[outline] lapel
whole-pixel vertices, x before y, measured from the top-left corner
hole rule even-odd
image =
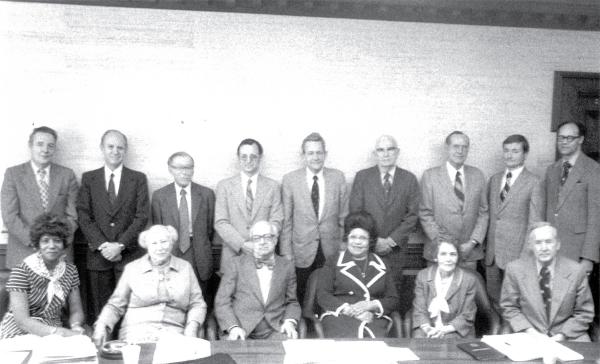
[[[190,223],[193,225],[197,218],[202,200],[202,196],[200,192],[199,186],[197,185],[193,182],[191,182],[191,206],[192,214]]]
[[[322,218],[328,215],[328,211],[331,207],[333,203],[334,196],[332,191],[334,190],[332,187],[331,174],[329,169],[324,167],[323,170],[323,177],[325,185],[324,186],[324,204],[322,213],[319,217],[319,221],[324,219]]]
[[[171,183],[167,189],[166,201],[168,213],[170,214],[174,222],[176,220],[178,227],[180,223],[179,218],[179,211],[178,207],[177,202],[178,197],[176,192],[175,183]]]
[[[58,194],[60,190],[60,177],[58,169],[56,165],[52,163],[50,168],[49,183],[48,207],[48,210],[51,210],[57,199]]]
[[[119,184],[118,195],[115,204],[112,209],[113,216],[121,207],[125,200],[126,196],[130,195],[131,193],[135,193],[135,191],[130,191],[132,184],[130,181],[131,175],[129,169],[124,166],[123,165],[121,177]],[[108,199],[108,193],[106,190],[107,197]]]
[[[314,211],[311,196],[311,191],[308,187],[307,180],[308,176],[306,167],[300,171],[299,176],[297,183],[300,183],[300,188],[302,192],[300,197],[304,199],[304,204],[313,212],[309,215],[315,220],[312,221],[317,221],[317,217]],[[323,213],[326,211],[324,206]],[[325,179],[325,171],[323,174]],[[324,184],[327,186],[327,183]]]
[[[108,193],[106,188],[106,184],[104,172],[104,167],[102,167],[94,171],[92,175],[91,190],[97,192],[97,196],[99,203],[109,215],[114,216],[113,212],[112,207],[109,202]],[[123,192],[120,189],[119,192]]]
[[[542,322],[548,328],[548,318],[546,317],[545,306],[541,294],[539,283],[539,274],[537,270],[537,265],[534,257],[530,257],[526,262],[525,269],[520,277],[524,288],[527,291],[521,293],[521,297],[528,297],[531,301],[531,307],[535,310],[535,314],[537,314],[539,322]]]
[[[249,217],[252,222],[261,205],[268,193],[268,189],[266,185],[263,177],[259,174],[257,177],[257,182],[256,195],[253,202],[252,209],[252,213],[250,217]]]
[[[385,196],[385,191],[381,179],[380,169],[376,166],[374,166],[369,174],[367,181],[374,191],[376,200],[380,207],[385,208],[387,203]],[[392,183],[392,189],[395,189],[397,182],[397,169],[393,179]]]
[[[454,191],[453,182],[450,180],[446,163],[445,161],[444,164],[439,167],[438,172],[438,178],[442,187],[442,188],[446,189],[446,195],[451,196],[448,202],[453,202],[455,208],[458,210],[460,203]],[[466,194],[466,190],[465,193],[465,204],[467,199]],[[464,211],[466,206],[464,206],[462,211]],[[465,173],[466,175],[466,170]]]
[[[559,189],[557,209],[559,209],[565,201],[577,182],[587,173],[587,160],[584,159],[588,158],[582,152],[578,158],[575,164],[570,171],[565,185],[561,189],[559,181]],[[560,172],[559,177],[562,173],[562,160],[559,164],[560,168]]]
[[[460,288],[463,279],[463,275],[464,275],[463,271],[460,267],[456,267],[450,285],[446,294],[445,298],[447,302],[457,293]]]
[[[337,261],[337,265],[340,269],[340,273],[348,278],[356,284],[357,286],[363,290],[363,296],[366,300],[370,300],[370,294],[367,286],[363,282],[361,278],[360,270],[355,263],[351,258],[350,254],[345,251],[340,253]]]
[[[437,266],[435,265],[430,266],[432,267],[427,268],[428,270],[427,274],[426,283],[431,294],[430,296],[432,299],[437,296],[437,292],[435,286],[435,274],[437,270]]]
[[[246,196],[242,194],[242,187],[245,191],[246,186],[242,186],[242,182],[241,173],[231,179],[231,187],[229,193],[231,193],[232,199],[238,203],[238,207],[245,217],[247,221],[250,221],[250,217],[247,215],[246,206],[245,201],[246,203]]]
[[[281,261],[282,258],[276,255],[275,256],[275,264],[273,268],[268,297],[266,301],[266,305],[270,304],[273,299],[275,299],[274,295],[278,295],[282,292],[279,288],[283,286],[282,282],[287,278],[285,273],[284,265]]]
[[[41,197],[39,188],[36,177],[31,166],[30,162],[27,162],[23,164],[22,163],[20,172],[21,176],[20,181],[32,197],[31,202],[35,204],[38,211],[42,211],[43,209],[41,201]],[[51,206],[49,203],[49,207]]]
[[[494,175],[491,180],[490,185],[490,205],[494,207],[497,213],[500,213],[506,205],[506,199],[504,203],[500,200],[501,185],[502,179],[504,172],[501,172]]]
[[[384,263],[379,256],[369,253],[368,260],[369,258],[369,263],[365,277],[365,281],[367,281],[366,285],[368,288],[372,287],[375,283],[384,277],[386,272],[386,267]]]
[[[475,185],[473,177],[474,177],[474,174],[468,165],[464,165],[464,182],[465,180],[464,192],[465,196],[463,208],[463,212],[468,210],[470,206],[469,206],[474,200],[473,195],[474,197],[474,185]]]
[[[551,304],[550,323],[552,323],[556,317],[558,311],[565,297],[567,291],[571,283],[569,278],[573,278],[575,277],[570,277],[572,273],[564,269],[563,270],[562,259],[557,256],[555,265],[554,270],[554,275],[552,285],[552,297]]]
[[[241,274],[246,277],[251,289],[251,290],[256,297],[259,302],[264,306],[264,302],[261,291],[257,271],[254,262],[254,257],[246,254],[241,258]]]

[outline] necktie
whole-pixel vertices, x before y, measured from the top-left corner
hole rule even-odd
[[[40,193],[42,206],[45,211],[47,211],[48,205],[48,198],[49,200],[48,192],[49,188],[48,184],[45,179],[46,175],[46,170],[44,169],[39,169],[38,172]]]
[[[115,174],[111,173],[109,182],[108,187],[108,191],[109,201],[111,205],[114,205],[116,201],[116,193],[114,181],[114,175]]]
[[[540,290],[545,307],[546,313],[547,318],[550,319],[551,301],[552,295],[550,285],[550,272],[547,266],[543,266],[540,271],[540,275],[539,280]]]
[[[252,179],[248,179],[248,181],[246,191],[246,206],[247,216],[250,218],[252,214],[253,202],[254,198],[252,193],[251,182],[252,184]]]
[[[500,198],[503,203],[507,195],[510,190],[510,182],[512,177],[512,173],[510,172],[508,172],[506,176],[506,181],[504,186],[500,194]]]
[[[465,196],[464,195],[463,185],[461,177],[461,174],[458,170],[456,173],[454,188],[454,191],[456,196],[459,200],[461,209],[462,209],[464,201]]]
[[[561,180],[560,182],[562,187],[565,184],[569,174],[570,170],[570,168],[573,166],[567,161],[566,160],[563,164],[563,168],[561,176]]]
[[[319,191],[318,178],[315,174],[315,176],[313,176],[313,183],[311,193],[311,198],[316,217],[319,218]]]
[[[267,266],[268,270],[273,270],[275,262],[275,260],[274,255],[271,255],[271,256],[265,259],[255,258],[255,265],[257,269],[261,269],[263,266]]]
[[[179,246],[180,252],[184,253],[189,249],[190,245],[190,229],[189,231],[190,221],[188,207],[186,196],[186,190],[181,189],[180,195],[179,212]]]
[[[383,186],[384,188],[386,200],[388,198],[391,190],[391,182],[390,180],[391,176],[387,171],[384,176],[384,182]]]

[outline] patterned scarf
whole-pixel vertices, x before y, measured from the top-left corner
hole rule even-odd
[[[66,293],[59,284],[59,280],[64,274],[66,270],[66,264],[64,260],[64,256],[62,256],[53,270],[49,271],[42,257],[40,252],[37,252],[27,257],[23,261],[33,272],[42,277],[49,280],[47,291],[47,304],[45,309],[49,308],[54,296],[55,296],[64,302],[66,298]]]

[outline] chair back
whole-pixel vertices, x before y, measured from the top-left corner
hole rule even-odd
[[[494,308],[489,298],[484,281],[480,274],[474,271],[470,271],[476,278],[476,298],[477,312],[475,320],[475,333],[478,338],[484,335],[498,334],[500,330],[500,317]]]

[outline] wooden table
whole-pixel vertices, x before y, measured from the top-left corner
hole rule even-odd
[[[469,364],[480,363],[511,363],[511,361],[491,361],[481,362],[473,359],[467,354],[456,347],[457,343],[466,342],[472,340],[438,340],[416,339],[386,339],[385,342],[392,346],[409,347],[421,360],[402,363],[421,364],[432,363],[436,364],[447,363],[465,363]],[[228,353],[239,364],[283,364],[285,352],[281,343],[277,341],[250,340],[246,341],[211,341],[211,349],[213,354],[220,353]],[[600,343],[580,343],[570,342],[565,345],[584,355],[584,360],[568,362],[574,364],[586,363],[591,364],[600,364]],[[153,344],[143,344],[140,360],[140,364],[152,364]],[[122,361],[100,359],[100,364],[120,364]],[[376,354],[370,364],[376,364]]]

